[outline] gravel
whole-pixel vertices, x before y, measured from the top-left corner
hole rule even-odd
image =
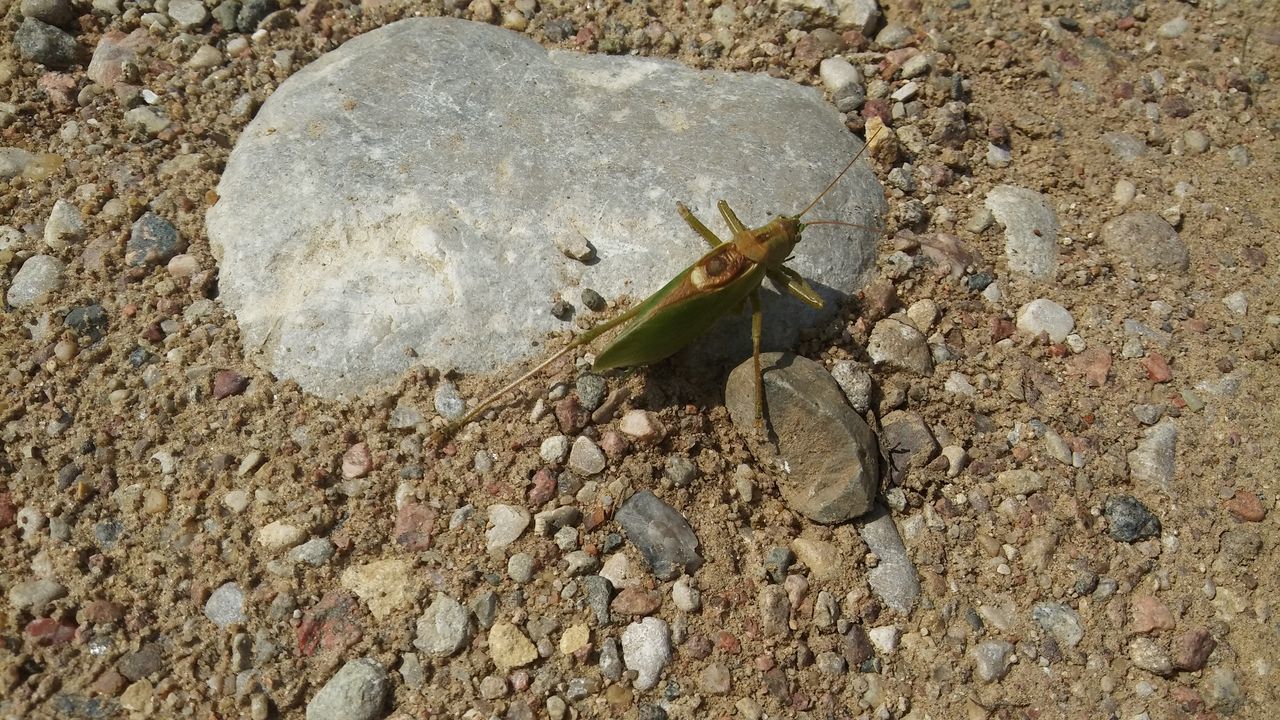
[[[1149,4],[1118,13],[1078,6],[1058,15],[939,6],[933,16],[859,0],[716,4],[712,20],[663,6],[464,3],[452,12],[489,23],[461,27],[507,37],[500,24],[569,58],[673,60],[808,94],[801,107],[779,109],[741,92],[730,108],[754,118],[690,110],[717,88],[660,84],[652,102],[602,103],[588,133],[518,137],[535,120],[521,103],[546,88],[517,61],[464,65],[446,89],[394,58],[379,69],[456,101],[432,105],[385,84],[335,82],[318,58],[398,17],[320,3],[254,7],[239,28],[240,3],[27,0],[13,4],[0,69],[0,289],[6,299],[0,401],[0,569],[18,678],[0,700],[2,717],[156,715],[217,707],[252,718],[362,715],[399,718],[479,712],[513,719],[618,713],[647,718],[824,716],[846,707],[871,717],[989,715],[1010,697],[1031,713],[1053,677],[1085,690],[1055,697],[1061,715],[1259,717],[1276,703],[1271,664],[1276,445],[1268,399],[1278,397],[1275,210],[1266,182],[1280,156],[1268,128],[1274,24],[1257,3]],[[795,333],[764,348],[792,350],[835,378],[834,401],[868,424],[884,509],[846,522],[814,522],[784,492],[819,435],[733,421],[721,390],[729,370],[696,354],[626,371],[590,372],[599,344],[580,348],[439,448],[430,445],[435,396],[452,393],[454,417],[518,373],[490,354],[485,374],[430,355],[442,343],[500,336],[545,253],[558,263],[527,306],[556,333],[572,334],[627,310],[707,250],[673,209],[682,200],[723,238],[720,197],[750,226],[804,207],[847,161],[861,132],[888,124],[856,171],[882,181],[889,211],[850,196],[843,179],[802,220],[847,220],[875,227],[808,226],[790,264],[821,294],[831,315],[807,325],[765,300],[765,319]],[[238,235],[255,247],[315,202],[320,220],[293,227],[344,244],[368,228],[386,251],[342,255],[325,243],[258,256],[268,294],[247,310],[266,318],[259,336],[230,307],[234,275],[205,221],[236,209],[219,187],[237,146],[311,143],[292,185],[260,180],[241,187],[264,208]],[[506,262],[521,278],[475,275],[506,304],[431,337],[436,325],[342,343],[469,297],[466,286],[440,284],[437,307],[415,301],[427,281],[399,282],[400,272],[437,269],[441,254]],[[397,366],[380,384],[342,397],[317,396],[260,360],[283,349],[304,366],[349,378],[383,357]],[[871,358],[872,332],[888,320],[917,330],[931,373]],[[61,68],[22,55],[24,17],[58,29],[76,54]],[[331,125],[291,124],[287,85],[308,71],[318,77]],[[1067,335],[1018,328],[1019,308],[1039,298],[1057,302],[1072,319]],[[447,246],[449,231],[483,227],[512,242],[508,256]],[[813,157],[794,143],[812,111],[827,113],[835,142]],[[728,311],[725,333],[729,367],[749,357],[749,314]],[[624,136],[635,155],[575,151],[637,119],[645,134]],[[1014,257],[1047,248],[1045,217],[1054,220],[1052,273],[1021,272]],[[526,340],[499,348],[532,358],[565,341],[531,325]],[[391,178],[381,194],[355,200],[341,190],[368,170]],[[985,206],[999,187],[1026,191],[1013,222]],[[592,475],[568,465],[573,446],[594,444],[605,465]],[[381,121],[395,125],[379,155],[361,141]],[[520,194],[535,194],[545,212],[502,214]],[[266,171],[290,160],[251,149],[237,153]],[[298,335],[315,321],[333,324],[335,345]],[[538,227],[569,207],[578,212],[559,236]],[[836,285],[818,268],[835,256],[850,261]],[[705,131],[712,140],[689,152],[667,141]],[[546,315],[556,297],[574,306],[567,324]],[[775,123],[788,142],[750,135],[759,122]],[[621,256],[622,285],[596,281]],[[569,175],[587,189],[549,173],[566,156]],[[581,112],[560,89],[546,91],[569,112]],[[611,74],[602,82],[636,88],[634,76]],[[1160,30],[1181,17],[1186,29],[1167,39]],[[456,180],[458,192],[430,190],[440,178]],[[347,661],[370,664],[348,680]],[[1242,54],[1238,28],[1254,28]]]
[[[244,593],[236,582],[227,582],[215,589],[210,595],[204,606],[204,615],[220,629],[224,629],[233,624],[243,623],[247,618],[244,612]]]
[[[414,646],[428,655],[434,657],[446,657],[454,654],[470,641],[472,628],[470,611],[456,600],[442,593],[437,593],[432,602],[417,622],[417,635],[414,641]]]

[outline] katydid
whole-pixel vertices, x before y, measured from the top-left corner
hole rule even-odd
[[[676,208],[687,224],[712,247],[707,253],[646,299],[619,316],[595,326],[577,336],[544,361],[488,397],[464,415],[431,435],[436,445],[479,416],[503,395],[519,386],[568,353],[591,342],[614,328],[625,326],[619,335],[594,359],[593,371],[649,364],[669,357],[707,330],[718,318],[750,301],[751,310],[757,424],[763,419],[763,394],[760,361],[762,318],[759,288],[765,277],[804,303],[819,310],[825,303],[804,278],[784,264],[800,241],[803,230],[809,225],[850,225],[839,221],[821,220],[805,223],[800,220],[834,187],[867,148],[865,144],[827,186],[805,208],[795,215],[779,215],[758,228],[747,228],[723,199],[716,206],[733,236],[729,242],[720,239],[681,202]]]

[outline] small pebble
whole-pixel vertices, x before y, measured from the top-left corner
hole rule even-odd
[[[210,595],[204,606],[204,615],[220,629],[225,629],[228,625],[243,623],[248,619],[244,613],[244,593],[236,582],[227,582],[214,590]]]
[[[1104,512],[1109,522],[1110,527],[1109,531],[1112,538],[1118,541],[1131,543],[1139,540],[1159,536],[1161,532],[1161,523],[1145,505],[1132,496],[1122,495],[1108,498],[1105,505]]]
[[[78,208],[66,200],[58,199],[45,223],[44,232],[44,241],[47,247],[54,251],[63,251],[71,244],[83,241],[85,234],[84,221]]]
[[[195,52],[187,62],[187,66],[196,69],[208,69],[217,67],[223,63],[223,57],[221,52],[215,47],[211,45],[201,45]]]
[[[22,21],[13,37],[13,41],[19,55],[24,58],[54,69],[67,68],[75,63],[80,52],[79,47],[74,37],[61,29],[31,17],[27,17]]]
[[[532,517],[528,511],[521,507],[503,504],[493,504],[488,507],[488,517],[490,526],[486,533],[486,550],[492,552],[505,548],[521,536],[530,524]]]
[[[1243,291],[1237,291],[1223,298],[1223,304],[1235,314],[1243,317],[1248,313],[1248,300]]]
[[[509,672],[513,669],[531,664],[540,657],[537,648],[519,628],[509,622],[498,622],[493,625],[488,634],[488,645],[490,657],[501,672]]]
[[[603,452],[597,444],[587,436],[582,435],[575,440],[569,455],[568,466],[574,471],[584,476],[590,476],[595,475],[603,471],[606,465],[606,458]]]
[[[1013,661],[1014,646],[1005,640],[986,640],[974,646],[970,653],[975,662],[975,674],[981,682],[988,683],[1002,679],[1007,673]]]
[[[536,567],[534,559],[532,556],[526,553],[515,553],[508,559],[507,568],[508,574],[512,580],[519,584],[526,584],[532,580]]]
[[[642,620],[629,624],[623,633],[621,643],[623,660],[628,670],[634,670],[637,674],[634,684],[636,690],[644,691],[651,689],[657,685],[659,675],[671,659],[670,631],[666,622],[654,617],[646,617]]]
[[[51,255],[33,255],[25,260],[12,278],[5,297],[8,303],[15,307],[24,307],[32,305],[42,298],[62,287],[64,280],[65,266],[61,261]]]
[[[540,456],[545,463],[552,464],[558,464],[564,461],[570,450],[571,442],[567,436],[563,435],[557,435],[546,439],[541,443],[540,450]]]
[[[631,410],[624,415],[619,422],[618,428],[621,433],[641,442],[653,442],[661,438],[664,432],[663,426],[656,414],[643,410]]]
[[[697,612],[701,606],[701,595],[699,590],[694,586],[692,578],[688,576],[682,576],[673,584],[672,591],[673,601],[677,608],[684,612]]]
[[[459,394],[456,385],[450,381],[444,380],[437,387],[434,394],[434,407],[439,414],[449,421],[457,420],[464,416],[466,411],[466,404]]]
[[[1173,665],[1170,656],[1158,642],[1149,637],[1138,637],[1131,641],[1129,647],[1129,657],[1134,666],[1160,676],[1167,676],[1173,674]]]
[[[588,288],[582,290],[580,297],[582,303],[589,309],[594,312],[601,312],[607,309],[607,302],[599,293],[594,290]]]
[[[1061,305],[1048,299],[1040,298],[1023,305],[1017,312],[1016,324],[1019,331],[1035,337],[1045,332],[1053,343],[1063,342],[1075,327],[1073,316]]]
[[[381,663],[371,658],[360,658],[347,662],[320,688],[306,706],[306,720],[374,720],[383,716],[383,708],[391,691],[391,683],[387,672]]]
[[[667,456],[665,467],[665,476],[674,486],[682,488],[687,487],[698,475],[698,468],[687,456],[677,454]]]
[[[1179,16],[1164,23],[1157,28],[1157,33],[1161,38],[1170,39],[1180,38],[1189,28],[1189,23],[1185,16]]]

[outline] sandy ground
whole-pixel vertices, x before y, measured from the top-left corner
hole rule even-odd
[[[32,255],[62,262],[62,285],[0,316],[0,585],[7,597],[0,627],[0,715],[7,717],[302,717],[333,717],[312,699],[348,660],[371,657],[385,672],[386,701],[370,717],[597,717],[1268,718],[1277,708],[1276,532],[1280,229],[1276,68],[1280,67],[1280,11],[1272,2],[890,3],[884,14],[928,60],[915,100],[893,108],[910,57],[815,14],[743,3],[733,16],[711,4],[602,3],[592,11],[524,0],[511,5],[378,2],[285,7],[252,42],[214,18],[182,31],[152,2],[75,4],[65,22],[83,55],[56,71],[22,57],[14,39],[24,14],[58,11],[59,3],[4,3],[0,48],[0,145],[33,152],[0,187],[0,286],[7,291]],[[927,378],[877,365],[872,415],[903,409],[922,415],[941,445],[963,447],[967,463],[951,477],[938,459],[886,481],[885,491],[923,585],[917,609],[905,616],[884,608],[865,584],[875,561],[851,526],[817,527],[788,509],[723,410],[722,377],[679,376],[667,367],[605,378],[627,409],[651,410],[667,429],[657,445],[617,443],[616,418],[583,431],[611,452],[607,470],[586,482],[565,471],[548,505],[534,503],[542,440],[559,433],[555,412],[531,421],[532,400],[508,407],[437,454],[422,448],[424,427],[396,421],[397,405],[431,411],[438,374],[423,368],[392,391],[344,404],[317,400],[255,368],[217,296],[217,270],[202,225],[223,161],[258,104],[294,70],[353,36],[410,15],[443,13],[509,25],[552,47],[672,57],[697,67],[764,72],[819,86],[818,62],[838,54],[877,69],[848,122],[859,133],[867,116],[885,117],[901,142],[873,159],[891,202],[879,290],[852,300],[836,322],[815,330],[798,351],[825,364],[865,359],[870,324],[892,307],[932,300],[938,312],[927,324],[954,356]],[[650,488],[693,523],[706,561],[692,581],[702,596],[696,610],[649,574],[610,516],[615,501]],[[485,552],[486,507],[580,508],[578,549],[631,566],[611,624],[598,623],[583,582],[565,572],[565,545],[531,531],[508,548]],[[986,192],[1003,183],[1044,193],[1060,224],[1056,274],[1037,282],[1009,272],[1002,229],[984,218]],[[417,620],[439,592],[479,608],[487,596],[538,652],[516,665],[478,610],[464,647],[445,659],[414,646]],[[612,676],[608,647],[642,614],[669,625],[674,653],[652,690]],[[1190,266],[1172,270],[1103,243],[1103,224],[1127,211],[1151,211],[1177,226]],[[800,536],[829,541],[839,550],[831,571],[791,565],[786,630],[767,633],[771,552]],[[1099,357],[1015,329],[1017,307],[1041,296],[1065,306],[1085,347],[1106,350],[1112,362],[1095,383]],[[1177,428],[1176,461],[1165,485],[1135,475],[1131,459],[1155,414]],[[176,259],[132,265],[126,255],[132,225],[148,210],[172,223],[181,239]],[[1107,499],[1131,494],[1161,521],[1159,537],[1123,543],[1112,538]],[[109,34],[142,28],[149,39],[133,61],[89,73],[87,58]],[[923,260],[941,232],[959,239],[971,252],[954,277]],[[1043,602],[1072,609],[1084,634],[1049,630],[1032,612]],[[57,200],[76,206],[84,228],[46,234]],[[1032,424],[1039,421],[1067,443],[1082,467],[1060,462]],[[1036,470],[1043,486],[1011,493],[1000,472]],[[985,677],[977,655],[1008,642],[997,677]],[[824,627],[815,608],[821,590],[838,601],[840,621]],[[672,481],[670,456],[692,458],[698,475]],[[495,386],[497,378],[458,378],[468,397]],[[125,111],[145,105],[150,91],[167,124]],[[1001,288],[994,303],[971,278],[984,274]],[[875,630],[871,653],[851,647],[860,629]],[[1152,330],[1135,347],[1125,319]],[[569,368],[541,388],[575,381]],[[954,372],[973,388],[955,393]],[[188,64],[204,44],[206,65]]]

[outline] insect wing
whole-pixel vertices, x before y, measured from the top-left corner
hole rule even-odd
[[[751,291],[759,286],[765,274],[765,267],[748,262],[740,265],[733,274],[711,288],[699,288],[700,271],[706,269],[710,261],[731,257],[736,251],[730,243],[714,249],[642,303],[644,307],[624,330],[621,335],[598,355],[593,366],[595,371],[652,363],[670,356],[702,334],[721,316],[737,308]]]

